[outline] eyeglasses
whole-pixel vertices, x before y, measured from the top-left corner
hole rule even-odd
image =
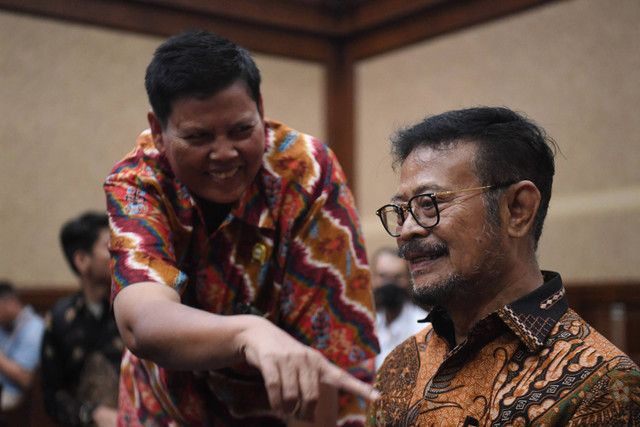
[[[399,237],[401,228],[406,220],[405,212],[409,211],[417,224],[426,229],[434,227],[439,223],[440,217],[440,212],[438,207],[437,198],[454,194],[473,191],[487,190],[508,187],[516,182],[506,182],[497,184],[467,189],[449,191],[434,193],[424,193],[413,196],[408,202],[401,204],[386,204],[376,211],[385,229],[392,237]]]

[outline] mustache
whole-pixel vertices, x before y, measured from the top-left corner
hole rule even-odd
[[[408,253],[448,253],[448,246],[443,243],[427,243],[416,240],[412,240],[398,246],[398,254],[401,258],[406,259]]]

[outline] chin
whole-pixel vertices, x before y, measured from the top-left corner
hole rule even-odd
[[[238,194],[235,192],[231,193],[227,192],[221,192],[217,191],[213,192],[209,191],[210,192],[203,192],[200,194],[196,193],[200,198],[209,202],[219,204],[230,204],[234,203],[240,199],[242,192]]]
[[[449,301],[453,301],[461,295],[468,287],[465,280],[454,274],[444,278],[430,279],[425,278],[420,281],[420,277],[414,277],[414,284],[412,292],[412,297],[414,301],[420,305],[430,306],[441,305],[446,305]]]

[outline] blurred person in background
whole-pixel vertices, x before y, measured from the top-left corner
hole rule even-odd
[[[39,362],[42,337],[44,329],[43,319],[37,314],[31,306],[23,303],[12,284],[3,279],[0,283],[0,383],[2,387],[1,402],[1,410],[10,410],[19,406],[23,399],[25,391],[30,388]]]
[[[102,212],[87,212],[64,223],[60,235],[62,249],[70,267],[79,279],[80,288],[77,292],[58,301],[48,312],[45,318],[46,328],[43,340],[42,353],[41,379],[45,408],[49,416],[55,421],[68,426],[115,426],[117,417],[117,401],[120,363],[124,347],[117,328],[113,312],[110,308],[110,258],[108,249],[109,227],[107,215]]]
[[[421,330],[426,326],[424,320],[429,313],[415,304],[411,298],[411,279],[407,262],[398,256],[398,249],[393,247],[383,247],[374,253],[371,264],[372,280],[376,310],[376,324],[378,337],[380,345],[380,353],[374,361],[377,370],[391,350],[408,338]]]

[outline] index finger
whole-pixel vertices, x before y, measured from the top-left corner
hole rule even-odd
[[[324,384],[359,396],[369,401],[376,401],[380,396],[379,390],[374,389],[371,385],[356,378],[347,372],[328,362],[320,377],[320,382]]]

